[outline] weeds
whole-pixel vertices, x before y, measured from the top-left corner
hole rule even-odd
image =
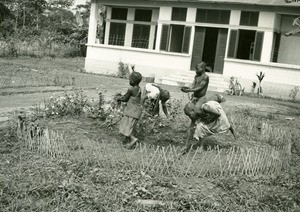
[[[14,135],[16,128],[6,132],[8,138],[15,138],[19,135],[22,141],[22,149],[13,152],[18,162],[3,163],[0,167],[1,174],[0,183],[0,210],[7,211],[51,211],[55,210],[64,211],[154,211],[225,211],[296,210],[299,205],[297,190],[299,186],[298,178],[292,179],[281,178],[281,174],[288,172],[290,165],[291,143],[298,139],[292,130],[273,126],[268,121],[273,119],[268,114],[264,117],[256,116],[255,111],[249,110],[239,111],[235,110],[227,113],[230,120],[234,125],[240,137],[238,141],[227,146],[220,144],[208,146],[206,152],[196,147],[184,156],[180,156],[180,148],[173,143],[166,146],[158,144],[148,144],[142,141],[132,150],[123,149],[114,137],[108,137],[103,131],[109,129],[104,126],[94,127],[94,122],[82,128],[89,119],[77,120],[78,125],[68,124],[69,118],[64,119],[60,124],[57,119],[51,119],[52,124],[39,125],[34,123],[44,116],[36,115],[22,126],[19,122],[19,134]],[[185,124],[188,120],[182,121],[186,118],[182,113],[183,103],[174,99],[168,107],[172,118],[168,120],[161,117],[155,118],[145,115],[140,121],[140,133],[151,139],[157,136],[158,141],[162,139],[161,135],[170,132],[169,137],[174,138],[178,133],[186,128]],[[109,131],[115,132],[118,120],[121,116],[122,106],[106,100],[101,91],[93,105],[95,117],[101,123],[110,124]],[[72,108],[70,113],[64,113],[70,109],[57,110],[62,112],[50,117],[67,116],[74,114],[73,102],[83,103],[79,115],[83,116],[89,113],[87,109],[89,103],[84,95],[75,96],[76,90],[69,99],[67,104],[63,104],[66,100],[58,98],[58,103],[47,106],[63,105],[67,108]],[[62,125],[61,130],[55,130],[53,125]],[[96,134],[95,139],[89,138],[88,134]],[[271,185],[276,185],[271,189],[266,189]],[[221,136],[228,139],[226,134]],[[187,181],[184,185],[181,180]]]
[[[118,68],[117,77],[120,78],[125,78],[127,79],[129,77],[130,73],[129,65],[124,63],[121,60],[118,64]],[[134,69],[134,66],[131,66],[131,68],[133,67]]]
[[[45,116],[48,117],[56,116],[77,115],[81,115],[83,112],[88,100],[86,96],[81,89],[79,89],[74,91],[74,93],[66,93],[62,96],[52,97],[49,100],[45,101]]]
[[[294,87],[291,91],[289,95],[290,98],[291,96],[292,101],[295,102],[296,102],[296,97],[300,90],[300,86],[294,86]]]

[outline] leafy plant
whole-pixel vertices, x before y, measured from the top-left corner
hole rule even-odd
[[[256,82],[252,82],[251,91],[252,94],[254,94],[254,91],[256,87],[257,83]]]
[[[229,90],[227,92],[231,95],[237,95],[241,96],[244,92],[244,89],[240,83],[237,79],[237,78],[233,76],[230,78],[229,85]]]
[[[265,72],[264,74],[261,70],[259,74],[256,74],[257,77],[259,82],[258,87],[257,93],[259,96],[262,92],[263,94],[262,86],[261,88],[261,83],[265,76]]]
[[[64,95],[62,96],[52,97],[51,96],[49,100],[45,101],[45,116],[48,117],[59,116],[76,115],[80,115],[83,113],[88,101],[86,96],[81,89],[76,89],[74,93],[64,93]]]
[[[118,64],[118,68],[117,77],[120,78],[128,78],[130,74],[130,72],[129,65],[124,63],[121,60]]]
[[[289,95],[289,97],[291,97],[294,103],[295,101],[296,103],[296,97],[300,90],[300,86],[294,86],[294,87],[291,91]]]

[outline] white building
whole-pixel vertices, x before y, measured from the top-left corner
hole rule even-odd
[[[253,81],[257,81],[256,74],[262,71],[266,76],[263,83],[264,94],[268,96],[279,96],[287,99],[291,89],[300,85],[300,33],[288,36],[283,34],[296,28],[293,24],[293,20],[300,16],[300,2],[287,3],[283,0],[255,0],[247,2],[240,0],[142,0],[91,0],[91,10],[85,69],[89,72],[108,74],[115,74],[118,69],[118,62],[122,62],[135,65],[137,71],[141,72],[143,76],[154,76],[157,82],[172,84],[179,82],[188,82],[192,80],[194,65],[200,61],[204,61],[212,67],[213,71],[210,75],[210,89],[225,86],[219,81],[233,76],[237,77],[246,90],[249,91]],[[103,40],[99,36],[99,5],[105,5],[107,9],[106,21],[103,25],[105,31]]]

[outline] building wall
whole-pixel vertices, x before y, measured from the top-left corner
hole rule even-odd
[[[113,75],[117,73],[118,67],[118,63],[121,61],[127,64],[135,65],[136,70],[140,72],[144,76],[153,76],[156,78],[161,78],[175,73],[182,70],[188,70],[190,65],[190,60],[189,56],[180,54],[172,53],[166,53],[160,54],[159,52],[147,50],[139,49],[134,50],[130,48],[124,47],[119,47],[99,45],[89,45],[85,62],[85,67],[87,72],[91,72],[101,74],[108,74]]]
[[[118,69],[118,63],[121,61],[125,63],[135,65],[137,71],[141,72],[145,76],[155,76],[156,79],[171,75],[177,72],[190,70],[190,66],[194,39],[195,26],[214,27],[219,27],[231,29],[243,29],[264,31],[261,62],[255,62],[247,60],[228,59],[226,53],[225,58],[223,74],[225,77],[236,76],[240,80],[246,91],[250,91],[251,86],[253,81],[257,81],[256,73],[262,71],[267,75],[263,81],[264,94],[271,96],[278,96],[286,98],[294,86],[300,85],[300,61],[299,57],[300,47],[300,36],[282,37],[280,46],[281,51],[278,57],[278,63],[271,63],[274,32],[281,30],[281,15],[271,10],[260,12],[259,22],[257,27],[239,26],[241,11],[245,8],[235,6],[231,11],[231,16],[229,25],[195,23],[196,11],[196,7],[189,7],[188,9],[186,22],[171,22],[172,8],[168,5],[162,6],[156,5],[159,9],[154,9],[153,22],[157,20],[156,43],[154,50],[130,48],[131,40],[129,35],[125,42],[125,46],[112,46],[89,43],[87,52],[86,63],[86,71],[91,72],[105,74],[116,74]],[[160,37],[163,23],[168,24],[181,24],[188,25],[192,27],[190,42],[190,50],[188,54],[171,53],[160,51]],[[106,26],[105,44],[108,44],[109,26],[109,22]],[[127,35],[131,34],[133,23],[127,23]],[[155,27],[151,27],[152,37],[149,46],[153,46]],[[133,10],[129,8],[128,18],[133,20]],[[280,63],[281,61],[288,62],[295,65],[289,65]],[[110,8],[108,8],[108,18],[110,18]],[[292,43],[293,49],[289,48]],[[228,35],[227,45],[229,40]]]
[[[266,74],[262,82],[263,91],[265,95],[269,96],[285,98],[289,98],[290,91],[296,86],[300,86],[300,71],[298,67],[293,65],[287,65],[283,66],[282,64],[279,65],[275,63],[267,63],[263,64],[255,62],[249,62],[227,59],[224,65],[224,76],[229,77],[234,76],[240,81],[246,92],[250,92],[251,90],[252,82],[258,82],[256,75],[261,71]]]

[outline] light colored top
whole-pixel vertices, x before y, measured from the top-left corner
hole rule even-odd
[[[145,88],[146,94],[149,99],[154,99],[158,98],[160,92],[158,88],[152,85],[154,84],[150,83],[147,83],[145,86]]]
[[[208,101],[208,102],[202,105],[202,109],[204,105],[209,105],[210,107],[215,109],[221,114],[218,119],[210,123],[206,124],[205,124],[200,120],[197,124],[195,129],[194,138],[198,140],[200,139],[198,138],[204,138],[217,133],[223,133],[227,131],[229,129],[230,125],[230,124],[226,115],[223,109],[219,103],[215,101]]]

